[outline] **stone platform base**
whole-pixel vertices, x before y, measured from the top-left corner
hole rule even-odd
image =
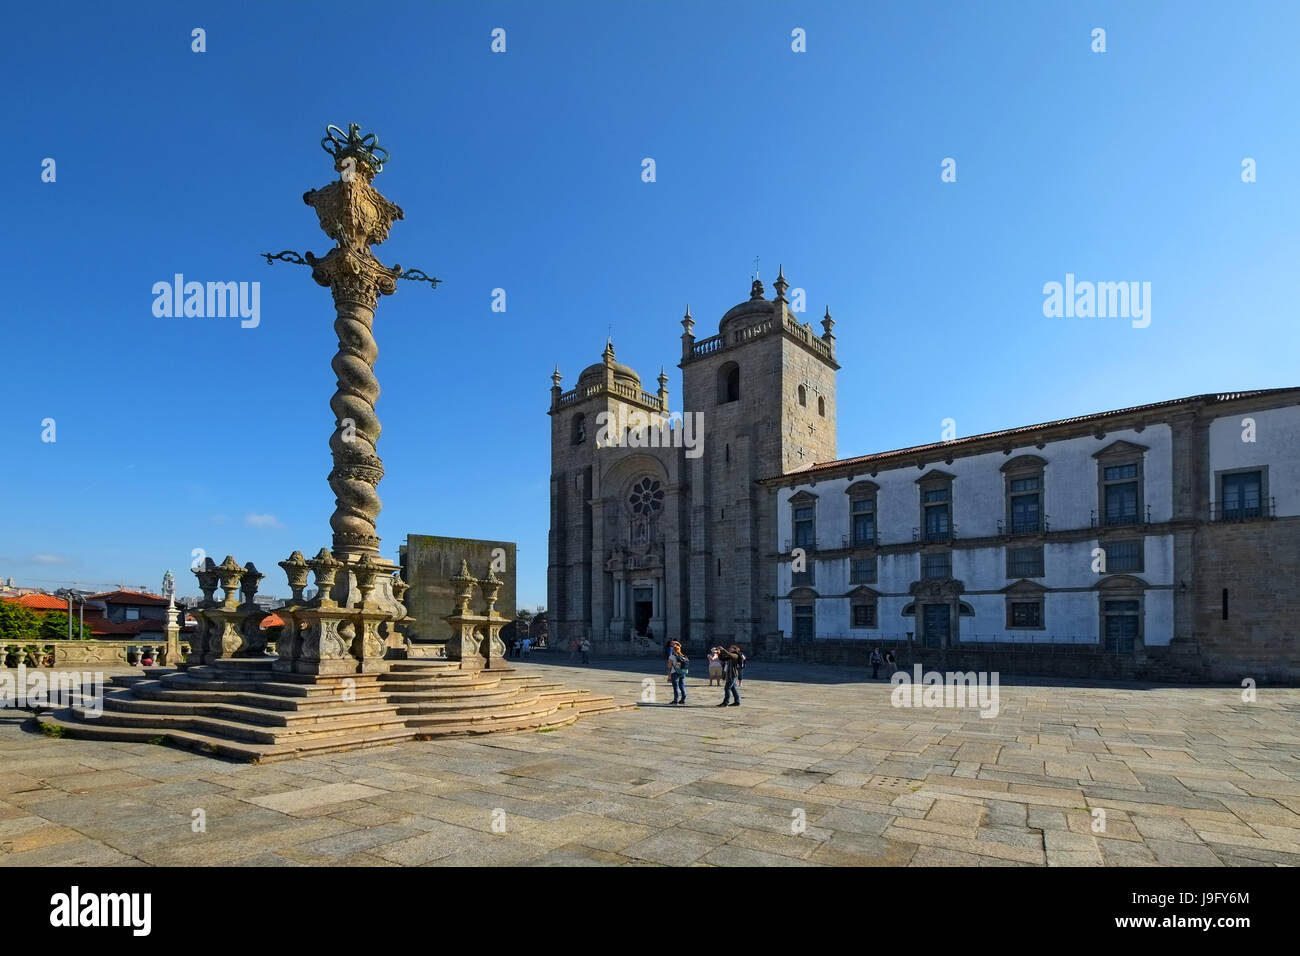
[[[147,669],[143,675],[114,676],[97,717],[86,706],[72,706],[37,718],[48,733],[79,738],[166,743],[232,759],[260,762],[453,735],[547,729],[571,724],[581,715],[626,709],[611,698],[568,688],[499,663],[488,670],[461,667],[458,662],[434,660],[390,661],[390,670],[381,674],[307,675],[275,671],[272,658],[222,661],[181,670]]]

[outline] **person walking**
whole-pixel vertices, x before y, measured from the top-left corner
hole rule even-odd
[[[585,637],[581,641],[580,647],[581,653],[581,662],[584,666],[590,664],[590,658],[591,644],[589,639]]]
[[[891,649],[885,652],[884,658],[886,666],[890,669],[891,675],[897,671],[896,657]]]
[[[526,635],[522,640],[521,645],[521,650],[522,656],[527,657],[530,652],[531,639]]]
[[[569,664],[573,664],[581,645],[577,636],[573,636],[568,643],[569,655]]]
[[[669,678],[673,689],[674,697],[672,701],[673,705],[684,705],[686,701],[685,679],[689,671],[689,662],[683,652],[679,642],[673,640],[670,644],[670,649],[668,657]]]
[[[884,661],[879,648],[875,647],[872,651],[869,657],[869,662],[872,668],[872,680],[878,679],[878,672],[881,665]]]
[[[716,706],[723,707],[728,705],[729,699],[734,697],[734,701],[730,702],[731,706],[739,706],[741,702],[738,687],[742,656],[738,645],[733,644],[728,649],[717,648],[723,666],[724,676],[724,697],[722,702]]]

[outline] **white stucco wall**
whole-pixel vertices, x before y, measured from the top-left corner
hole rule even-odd
[[[1258,411],[1217,418],[1209,424],[1210,467],[1208,476],[1210,501],[1217,504],[1219,488],[1214,475],[1220,471],[1264,466],[1268,468],[1268,496],[1273,497],[1278,517],[1300,515],[1300,406]],[[1254,420],[1254,442],[1242,440],[1247,427],[1242,424],[1247,417]]]
[[[842,548],[850,529],[848,486],[866,479],[878,484],[876,516],[880,544],[910,543],[921,520],[917,479],[934,468],[953,474],[953,518],[958,540],[998,535],[998,521],[1005,518],[1005,479],[1000,467],[1015,455],[1032,454],[1045,459],[1043,511],[1053,532],[1089,528],[1098,504],[1098,471],[1095,453],[1120,440],[1148,447],[1143,464],[1143,503],[1156,523],[1172,516],[1172,435],[1168,425],[1155,425],[1140,431],[1124,430],[1048,443],[1043,449],[1017,448],[1009,456],[996,452],[931,465],[880,471],[877,475],[833,478],[780,489],[777,495],[777,549],[793,545],[791,498],[802,490],[816,496],[816,542],[819,550]],[[1011,641],[1067,639],[1094,644],[1100,637],[1098,575],[1093,568],[1097,537],[1071,542],[1047,541],[1044,546],[1044,576],[1032,580],[1048,589],[1044,599],[1045,630],[1008,631],[1005,588],[1015,582],[1007,578],[1005,545],[952,550],[953,576],[963,582],[966,592],[961,599],[976,611],[960,620],[963,639]],[[818,637],[873,639],[918,631],[916,617],[902,617],[901,610],[913,600],[907,590],[920,576],[920,558],[916,552],[878,555],[876,582],[866,585],[879,594],[877,628],[850,628],[851,608],[849,557],[818,559],[817,549],[808,553],[809,566],[815,564],[816,617],[815,632]],[[1156,535],[1145,538],[1144,570],[1135,575],[1153,588],[1173,586],[1173,536]],[[1144,635],[1148,644],[1167,644],[1172,636],[1172,591],[1148,590],[1145,603]],[[778,626],[788,635],[793,633],[790,601],[778,600]],[[789,563],[778,564],[777,595],[790,593]]]

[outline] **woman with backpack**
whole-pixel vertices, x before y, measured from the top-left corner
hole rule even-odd
[[[672,701],[674,705],[686,703],[685,679],[689,671],[689,659],[684,655],[679,641],[671,641],[668,659],[670,682],[673,688],[674,697]]]

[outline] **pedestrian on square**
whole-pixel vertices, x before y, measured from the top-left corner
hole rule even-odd
[[[884,660],[891,672],[891,675],[897,671],[896,657],[891,649],[885,652]]]
[[[525,636],[522,640],[521,647],[522,656],[528,656],[530,652],[530,646],[531,642],[529,637]]]
[[[719,654],[719,648],[714,647],[710,649],[707,658],[708,662],[709,686],[721,686],[723,670],[721,660]]]
[[[878,672],[881,665],[884,661],[879,648],[877,647],[872,650],[869,658],[869,662],[872,668],[872,680],[878,679]]]
[[[591,643],[589,639],[584,637],[581,642],[580,647],[582,660],[581,661],[584,666],[590,664],[590,659]]]
[[[733,644],[728,649],[718,648],[719,656],[723,665],[724,677],[724,697],[722,702],[716,706],[723,707],[728,706],[729,699],[735,697],[730,706],[740,706],[740,699],[738,684],[743,657],[738,645]]]
[[[685,679],[689,671],[689,662],[682,650],[680,643],[676,641],[671,641],[668,659],[669,677],[674,693],[672,704],[677,705],[686,703],[686,694]]]
[[[580,648],[582,642],[580,642],[576,635],[569,642],[569,662],[571,665],[574,661]]]

